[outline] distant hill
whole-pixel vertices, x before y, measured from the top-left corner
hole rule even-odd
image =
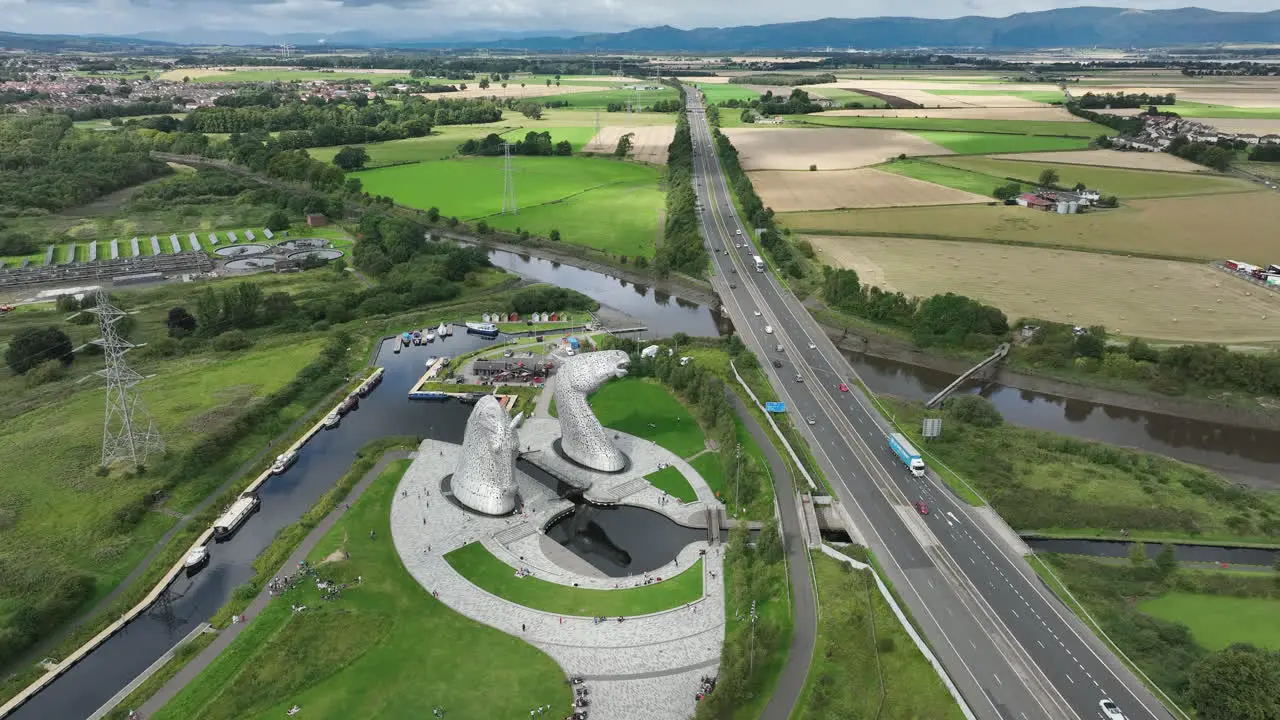
[[[1123,8],[1079,7],[1038,12],[1021,13],[1001,18],[973,16],[951,19],[888,17],[850,19],[830,18],[811,21],[764,25],[682,30],[669,26],[636,29],[628,32],[561,37],[543,37],[481,43],[479,47],[515,47],[536,51],[657,51],[711,52],[820,49],[828,47],[842,49],[969,48],[1010,49],[1103,47],[1118,48],[1223,43],[1280,42],[1280,11],[1258,13],[1220,12],[1196,8],[1149,11]]]
[[[91,52],[102,51],[119,51],[131,48],[168,45],[171,43],[128,37],[25,34],[0,31],[0,49],[37,51],[44,52],[77,51]]]

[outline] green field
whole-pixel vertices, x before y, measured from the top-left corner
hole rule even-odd
[[[913,131],[943,131],[961,133],[1001,134],[1078,138],[1088,140],[1112,132],[1109,128],[1089,122],[1000,120],[936,118],[856,116],[805,115],[800,121],[806,124],[851,127],[894,129]]]
[[[629,102],[638,101],[640,105],[647,106],[659,100],[679,100],[679,94],[675,89],[667,87],[654,90],[639,90],[616,89],[588,92],[566,93],[557,95],[533,97],[527,99],[536,102],[567,102],[570,108],[606,109],[608,105],[612,103],[625,105]],[[536,88],[531,87],[528,92],[534,92]]]
[[[940,164],[929,160],[908,159],[889,162],[875,167],[876,169],[891,173],[986,196],[990,196],[995,188],[1008,184],[1008,180],[995,176]]]
[[[855,102],[860,103],[866,108],[887,108],[889,104],[878,98],[853,91],[839,88],[824,88],[814,88],[813,93],[830,100],[838,106]]]
[[[973,90],[969,89],[961,90],[931,89],[924,91],[934,95],[963,97],[967,96],[978,97],[1014,97],[1032,101],[1050,104],[1064,104],[1064,94],[1060,91],[1009,90],[1004,92],[997,88],[993,88],[989,90]]]
[[[446,554],[444,559],[462,576],[485,591],[527,607],[545,612],[585,617],[606,616],[638,616],[676,608],[699,599],[703,592],[703,563],[699,560],[675,576],[652,584],[623,589],[586,589],[545,581],[535,577],[516,577],[511,566],[495,557],[480,543],[474,542]]]
[[[441,160],[455,156],[458,146],[469,139],[480,139],[491,133],[502,135],[512,141],[521,140],[528,131],[550,132],[553,143],[568,139],[576,153],[596,135],[593,127],[553,127],[517,116],[523,123],[514,119],[487,125],[446,126],[436,129],[428,136],[361,145],[371,157],[365,168],[371,169],[390,165]],[[315,159],[328,163],[343,148],[337,147],[307,149],[308,154]]]
[[[760,99],[761,93],[743,86],[727,83],[703,83],[698,86],[704,95],[707,104],[713,104],[730,100],[748,101]]]
[[[1090,141],[1083,138],[970,132],[911,130],[912,134],[939,145],[957,154],[986,154],[1088,149]]]
[[[939,157],[934,160],[938,164],[999,178],[1015,178],[1034,185],[1044,170],[1051,169],[1059,174],[1058,186],[1071,187],[1083,182],[1088,188],[1125,198],[1150,198],[1255,191],[1258,185],[1239,178],[1197,173],[1182,173],[1010,160],[979,157],[947,158]]]
[[[1174,592],[1144,600],[1138,603],[1139,612],[1187,626],[1198,644],[1210,650],[1219,650],[1236,643],[1249,643],[1259,647],[1280,651],[1280,599],[1233,597]]]
[[[459,615],[431,596],[405,569],[390,539],[389,510],[398,482],[409,462],[393,462],[318,544],[308,560],[319,564],[337,550],[346,550],[349,559],[318,565],[318,573],[333,581],[350,583],[358,576],[363,580],[336,600],[324,601],[311,581],[273,600],[217,659],[153,717],[157,720],[221,720],[283,717],[295,703],[307,718],[400,718],[429,716],[429,707],[441,706],[451,718],[520,717],[530,708],[548,703],[564,707],[570,696],[559,667],[549,657],[523,641]],[[364,538],[373,528],[384,541],[349,542],[349,538]],[[292,613],[293,604],[307,605],[306,612]]]
[[[520,157],[513,159],[515,188],[520,210],[516,215],[502,215],[503,162],[502,158],[471,158],[411,164],[355,173],[368,193],[392,196],[398,203],[421,209],[437,207],[443,215],[473,220],[483,218],[492,226],[513,230],[518,227],[548,234],[551,229],[560,229],[563,241],[633,256],[651,254],[658,231],[658,212],[663,206],[663,196],[658,186],[660,171],[646,166],[608,159],[553,157]]]
[[[1261,108],[1230,106],[1178,100],[1176,104],[1168,108],[1180,115],[1193,118],[1220,118],[1227,119],[1231,118],[1250,119],[1280,119],[1280,107],[1269,107]]]
[[[675,125],[678,115],[675,113],[609,113],[605,111],[586,108],[548,108],[543,110],[542,120],[536,121],[529,120],[519,113],[504,113],[504,124],[514,124],[540,130],[543,125],[554,127],[569,127],[588,126],[594,128],[598,118],[601,127],[620,125],[635,127],[640,126]]]
[[[850,571],[849,567],[820,553],[811,553],[821,613],[817,644],[805,688],[794,716],[796,720],[823,720],[827,718],[880,718],[887,720],[960,718],[964,717],[935,671],[917,648],[877,589],[869,571]]]
[[[679,469],[673,466],[668,466],[644,477],[655,488],[685,503],[694,502],[697,498],[695,491]]]
[[[650,440],[681,457],[687,458],[703,450],[705,446],[705,436],[685,406],[662,385],[654,381],[638,378],[625,378],[609,382],[587,399],[600,422],[606,427]]]
[[[401,71],[380,73],[357,70],[341,69],[330,71],[279,69],[252,69],[234,70],[204,75],[197,75],[180,69],[166,72],[161,77],[166,80],[181,81],[184,76],[189,76],[192,83],[239,82],[298,82],[320,80],[335,82],[346,81],[354,81],[381,82],[409,79],[409,71]]]

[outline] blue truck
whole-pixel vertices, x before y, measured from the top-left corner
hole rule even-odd
[[[890,433],[888,443],[890,448],[900,460],[911,472],[915,477],[923,477],[926,471],[926,467],[919,453],[901,433]]]

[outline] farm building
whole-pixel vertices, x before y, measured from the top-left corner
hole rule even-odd
[[[1056,206],[1055,202],[1031,193],[1024,193],[1017,198],[1017,204],[1020,206],[1043,211],[1052,211]]]

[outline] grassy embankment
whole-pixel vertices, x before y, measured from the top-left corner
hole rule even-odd
[[[665,195],[659,188],[660,172],[647,166],[606,159],[574,157],[521,157],[513,160],[515,181],[520,210],[518,215],[502,215],[501,193],[503,165],[502,158],[474,158],[417,163],[355,173],[368,192],[393,197],[398,203],[423,210],[436,206],[442,214],[470,221],[483,221],[496,228],[514,231],[520,228],[544,237],[557,229],[563,242],[583,245],[622,255],[653,257],[659,230],[658,222]]]
[[[948,416],[946,433],[927,443],[921,442],[917,430],[925,413],[919,404],[881,396],[899,427],[932,457],[942,461],[982,494],[1009,524],[1018,531],[1064,537],[1119,538],[1126,529],[1129,539],[1268,544],[1280,541],[1280,497],[1238,487],[1212,471],[1150,454],[1008,425],[982,427]],[[954,477],[942,474],[960,492]]]
[[[392,542],[349,543],[350,537],[364,537],[369,527],[389,539],[389,509],[407,461],[391,465],[320,542],[308,558],[325,579],[350,584],[358,576],[363,581],[332,601],[322,600],[313,583],[306,582],[272,601],[206,670],[153,717],[160,719],[206,720],[281,717],[290,706],[299,705],[310,718],[399,718],[418,715],[437,705],[456,717],[509,717],[546,703],[562,707],[570,700],[558,666],[539,651],[520,640],[456,614],[430,595],[404,568]],[[344,551],[346,559],[324,562],[338,551]],[[293,613],[290,605],[307,605],[306,612]]]
[[[922,656],[877,589],[870,571],[860,571],[820,553],[811,553],[821,614],[813,663],[795,715],[796,720],[819,720],[833,717],[901,719],[929,718],[933,720],[963,717],[959,709],[928,661]]]
[[[1237,642],[1246,642],[1262,648],[1280,650],[1280,637],[1272,620],[1280,611],[1280,587],[1274,574],[1162,568],[1149,561],[1140,566],[1111,563],[1088,557],[1046,554],[1038,556],[1045,564],[1032,563],[1045,582],[1079,615],[1081,605],[1132,662],[1185,709],[1189,708],[1187,693],[1189,678],[1197,661],[1209,653]],[[1064,594],[1064,583],[1076,602]]]

